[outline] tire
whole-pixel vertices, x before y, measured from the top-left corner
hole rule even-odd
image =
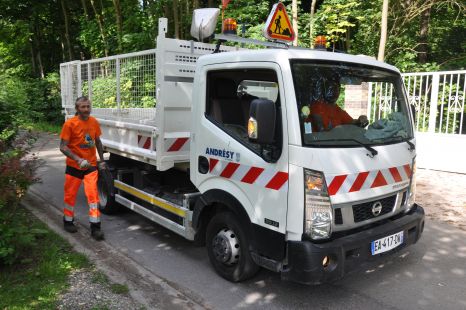
[[[233,213],[227,212],[222,212],[214,216],[207,226],[206,237],[206,245],[209,258],[211,263],[218,274],[224,278],[232,282],[238,282],[243,281],[252,277],[256,274],[260,267],[254,263],[249,250],[249,239],[245,232],[245,230]]]
[[[105,214],[114,214],[118,212],[120,208],[118,204],[115,200],[115,193],[113,185],[113,178],[111,172],[107,169],[100,169],[99,172],[98,182],[99,207],[100,211]]]

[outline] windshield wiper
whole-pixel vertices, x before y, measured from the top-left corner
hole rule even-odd
[[[405,142],[409,145],[409,149],[407,150],[411,151],[415,150],[415,146],[410,140],[409,142],[409,138],[405,138],[400,136],[394,136],[396,137],[392,137],[392,140],[398,140],[404,142]]]
[[[344,138],[346,139],[327,139],[313,142],[313,143],[326,142],[333,142],[348,141],[352,141],[362,146],[371,153],[371,155],[367,154],[368,156],[372,158],[379,153],[378,152],[378,151],[366,144],[356,139],[350,139]]]

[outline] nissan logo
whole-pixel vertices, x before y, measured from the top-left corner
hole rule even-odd
[[[382,205],[380,201],[378,201],[372,205],[372,214],[376,217],[380,215],[382,211]]]

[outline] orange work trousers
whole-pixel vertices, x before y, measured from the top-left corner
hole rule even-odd
[[[99,202],[97,186],[98,175],[98,171],[96,167],[92,167],[86,170],[80,170],[73,167],[67,166],[65,174],[64,195],[64,217],[65,221],[73,221],[74,217],[74,208],[76,201],[76,197],[82,181],[84,181],[84,189],[88,204],[89,204],[89,221],[92,223],[100,223],[100,212],[98,208],[98,204]]]

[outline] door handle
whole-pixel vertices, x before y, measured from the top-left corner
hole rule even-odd
[[[202,156],[199,156],[198,159],[198,172],[202,174],[206,174],[209,170],[209,161],[206,157]]]

